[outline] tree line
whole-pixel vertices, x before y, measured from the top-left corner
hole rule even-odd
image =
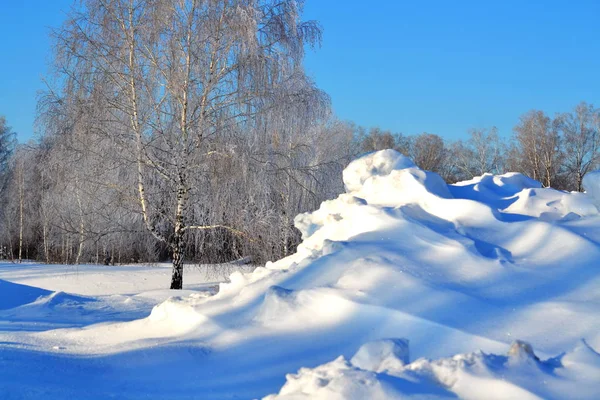
[[[392,147],[412,158],[421,168],[437,172],[450,182],[468,179],[486,172],[521,171],[546,185],[569,190],[581,190],[581,178],[598,163],[598,111],[583,102],[572,112],[550,118],[538,110],[522,115],[511,142],[502,141],[495,128],[471,130],[468,141],[448,142],[434,133],[408,136],[338,121],[331,111],[330,100],[305,73],[302,64],[305,48],[319,46],[322,30],[316,21],[302,21],[302,0],[87,0],[77,2],[62,26],[53,32],[53,74],[48,79],[48,90],[39,97],[37,127],[41,134],[37,141],[17,147],[4,119],[0,120],[0,243],[7,257],[66,263],[122,263],[170,260],[173,264],[171,289],[182,288],[184,260],[209,264],[244,259],[259,263],[292,254],[301,237],[292,222],[297,214],[317,208],[320,203],[344,191],[340,173],[349,161],[365,152]]]
[[[355,127],[356,137],[360,150],[364,152],[393,148],[414,160],[421,168],[439,173],[449,183],[467,180],[485,173],[499,174],[509,171],[520,172],[539,181],[546,187],[570,191],[583,191],[582,181],[586,173],[600,167],[600,110],[585,102],[581,102],[570,112],[557,113],[553,119],[541,110],[532,110],[521,115],[511,137],[503,138],[499,136],[497,128],[473,128],[468,133],[468,139],[449,142],[436,134],[426,133],[410,136],[374,128],[367,130],[361,127]]]
[[[184,251],[192,261],[203,263],[219,263],[245,258],[258,263],[279,258],[292,253],[301,238],[293,226],[293,217],[299,213],[315,209],[323,201],[334,197],[343,191],[341,172],[348,162],[366,152],[394,148],[414,160],[421,168],[439,173],[448,182],[464,181],[486,173],[521,172],[559,190],[582,191],[582,176],[600,165],[600,111],[583,101],[571,112],[561,113],[552,118],[540,111],[529,111],[521,116],[511,138],[503,139],[495,128],[470,130],[466,141],[446,141],[439,135],[427,133],[409,136],[377,128],[366,129],[351,122],[340,122],[330,115],[314,122],[312,127],[300,129],[279,127],[222,139],[211,138],[209,155],[196,167],[201,172],[193,177],[193,194],[190,198],[190,214],[205,228],[186,231],[184,239]],[[172,251],[164,242],[158,241],[146,227],[135,191],[137,174],[134,160],[123,160],[109,138],[87,131],[83,133],[61,125],[46,130],[39,141],[15,147],[14,134],[7,125],[4,118],[0,118],[0,147],[2,202],[0,241],[9,257],[35,259],[47,262],[76,263],[106,263],[151,262],[171,259]],[[154,176],[147,189],[158,206],[167,207],[173,192]],[[165,221],[160,229],[164,232],[171,230],[173,221]]]

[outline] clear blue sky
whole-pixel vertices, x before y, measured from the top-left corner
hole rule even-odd
[[[0,0],[0,114],[5,116],[9,125],[17,132],[19,141],[24,142],[33,136],[37,92],[45,87],[42,80],[48,70],[47,66],[50,59],[50,52],[49,27],[59,27],[65,16],[65,12],[70,8],[71,0]]]
[[[324,41],[321,50],[308,52],[306,65],[309,73],[332,98],[334,109],[340,118],[409,134],[426,131],[439,134],[448,139],[463,138],[470,127],[498,126],[502,135],[509,136],[521,113],[534,108],[553,114],[558,111],[567,111],[582,100],[600,105],[600,1],[506,0],[490,1],[306,0],[305,18],[319,20],[324,28]],[[48,27],[59,25],[71,0],[32,0],[20,2],[5,0],[0,3],[0,109],[23,141],[32,136],[37,90],[44,88],[40,78],[46,73],[49,54]]]

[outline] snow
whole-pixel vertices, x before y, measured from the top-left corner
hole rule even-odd
[[[417,167],[412,160],[393,150],[389,149],[381,151],[370,153],[350,163],[343,172],[343,180],[347,191],[350,192],[356,191],[361,189],[366,181],[375,177],[389,175],[392,171],[413,168]]]
[[[381,339],[363,344],[350,361],[355,366],[362,369],[373,371],[379,373],[384,371],[397,369],[409,363],[409,341],[406,339]]]
[[[583,186],[586,192],[596,206],[600,206],[600,171],[591,171],[586,174],[583,179]]]
[[[267,396],[268,400],[315,399],[427,399],[450,398],[477,399],[528,399],[555,398],[596,398],[598,393],[600,355],[595,353],[583,340],[573,351],[541,362],[534,353],[530,344],[520,341],[515,341],[506,356],[486,354],[480,351],[432,361],[422,358],[406,365],[399,359],[383,370],[356,361],[356,356],[349,362],[342,357],[314,368],[302,368],[295,374],[287,375],[286,382],[277,395]],[[372,348],[375,354],[379,353],[380,348]],[[361,347],[363,354],[369,353]]]
[[[388,150],[367,155],[351,163],[343,173],[346,192],[313,212],[300,215],[294,220],[304,239],[295,254],[249,272],[241,270],[214,277],[199,269],[186,269],[184,291],[164,290],[170,270],[165,266],[60,266],[0,264],[0,395],[16,398],[152,398],[269,399],[505,398],[596,399],[600,390],[600,272],[600,217],[593,178],[585,181],[587,193],[569,193],[544,188],[533,179],[514,173],[495,176],[489,174],[449,186],[437,174],[421,170],[401,154]]]

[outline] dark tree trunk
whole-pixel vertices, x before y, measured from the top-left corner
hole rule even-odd
[[[183,286],[183,277],[184,255],[184,233],[183,212],[186,200],[185,193],[186,193],[184,188],[180,187],[178,191],[178,200],[176,217],[173,235],[173,242],[172,246],[173,254],[172,276],[170,289],[176,289],[181,290]]]
[[[183,238],[176,233],[175,242],[173,246],[172,276],[170,289],[174,289],[181,290],[183,285],[183,269],[184,253]]]

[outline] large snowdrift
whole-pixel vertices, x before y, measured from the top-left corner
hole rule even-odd
[[[196,294],[171,299],[156,306],[146,319],[8,336],[0,333],[0,340],[46,349],[46,362],[51,364],[57,347],[61,355],[85,356],[109,368],[113,379],[94,392],[98,397],[121,394],[124,386],[136,392],[125,397],[166,396],[173,398],[254,398],[280,392],[272,398],[491,398],[596,398],[600,390],[599,360],[600,336],[600,222],[596,190],[588,189],[591,194],[569,193],[543,188],[539,183],[517,173],[494,176],[489,174],[454,185],[447,185],[437,174],[421,170],[398,152],[388,150],[367,155],[351,163],[344,172],[345,193],[294,220],[304,239],[294,255],[257,269],[252,274],[234,273],[214,296]],[[6,391],[27,384],[16,379]],[[82,385],[96,378],[77,376]],[[65,395],[58,385],[49,395]],[[0,377],[7,367],[0,362]],[[83,369],[80,357],[76,368]],[[595,188],[595,180],[585,182]]]

